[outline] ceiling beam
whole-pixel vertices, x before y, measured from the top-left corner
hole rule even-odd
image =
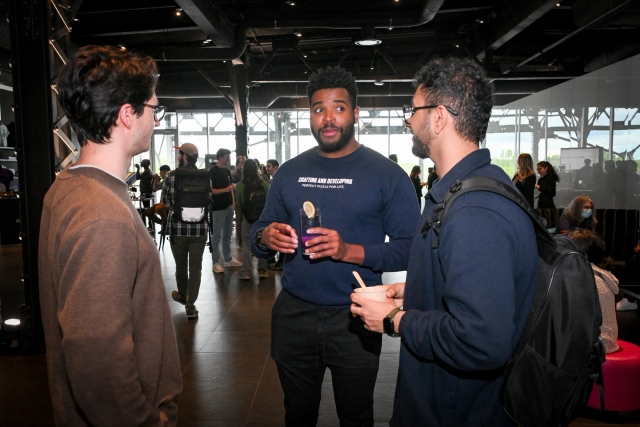
[[[228,47],[232,46],[234,39],[234,31],[230,22],[222,10],[214,0],[176,0],[176,2],[191,19],[212,41],[217,47]]]
[[[200,75],[202,75],[209,84],[223,97],[227,99],[228,102],[232,105],[234,105],[234,100],[220,90],[217,83],[200,67],[194,63],[190,64],[197,70]]]
[[[482,61],[486,50],[496,50],[521,32],[542,16],[556,5],[557,0],[519,0],[503,13],[494,20],[489,21],[485,26],[484,34],[477,38],[471,47],[472,54]]]

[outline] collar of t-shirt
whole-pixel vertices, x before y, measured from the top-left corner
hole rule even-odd
[[[80,165],[76,165],[69,168],[70,170],[74,169],[85,168],[92,168],[97,169],[113,177],[126,184],[124,180],[121,178],[104,169],[94,165],[90,164],[82,164]]]

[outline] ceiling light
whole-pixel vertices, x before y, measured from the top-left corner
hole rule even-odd
[[[175,11],[175,15],[177,16],[181,16],[182,12],[182,9],[181,8],[177,8]]]
[[[291,0],[287,0],[285,3],[290,6],[295,6],[295,2],[294,2]]]
[[[81,21],[77,18],[73,18],[72,20],[76,22],[77,22]]]
[[[302,37],[302,33],[301,33],[298,31],[297,30],[294,34],[298,37]]]
[[[302,57],[307,58],[307,55],[305,54],[302,55],[304,56]]]
[[[461,47],[460,46],[460,45],[456,43],[455,46],[457,48]]]
[[[118,46],[121,50],[126,51],[126,47],[122,44],[118,44]]]
[[[20,321],[21,320],[13,318],[15,319],[9,319],[5,320],[4,324],[11,326],[15,326],[20,325]]]
[[[355,44],[359,46],[375,46],[381,44],[381,40],[376,39],[372,38],[371,39],[367,38],[368,39],[364,39],[355,41]]]
[[[368,24],[362,31],[362,36],[359,40],[355,40],[355,44],[359,46],[375,46],[381,44],[381,40],[375,38],[375,28],[372,24]]]
[[[207,39],[205,40],[201,43],[207,44],[211,42],[212,41],[211,39]]]
[[[385,83],[379,80],[375,80],[374,83],[374,85],[379,86],[383,86],[384,84]]]

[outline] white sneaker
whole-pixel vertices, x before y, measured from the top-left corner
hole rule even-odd
[[[616,311],[627,311],[634,310],[638,309],[638,304],[634,302],[634,303],[630,302],[627,298],[624,298],[616,304]]]
[[[219,263],[215,263],[213,267],[213,272],[216,273],[224,273],[224,269],[223,268]]]
[[[242,266],[242,262],[239,261],[233,258],[230,259],[232,260],[225,262],[224,261],[224,266],[227,267],[237,267]]]

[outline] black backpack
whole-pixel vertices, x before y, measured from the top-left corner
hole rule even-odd
[[[589,260],[570,243],[568,238],[554,240],[542,224],[526,200],[516,189],[494,179],[483,177],[475,177],[462,181],[455,181],[441,202],[437,204],[422,230],[424,237],[431,228],[436,232],[436,248],[441,225],[454,200],[461,195],[473,191],[489,191],[510,199],[529,215],[535,227],[539,258],[538,277],[534,300],[522,335],[512,356],[505,366],[503,388],[501,394],[502,405],[509,416],[522,427],[553,427],[568,425],[588,401],[594,381],[599,385],[602,407],[604,407],[602,373],[602,364],[604,360],[604,346],[600,338],[600,328],[602,317],[596,284]]]
[[[194,223],[204,221],[207,210],[211,202],[211,188],[209,175],[209,171],[182,167],[173,171],[174,177],[173,210],[174,218],[186,222]]]
[[[243,199],[243,210],[242,208],[243,217],[250,223],[255,223],[259,218],[265,206],[267,194],[261,182],[250,184],[245,184]]]

